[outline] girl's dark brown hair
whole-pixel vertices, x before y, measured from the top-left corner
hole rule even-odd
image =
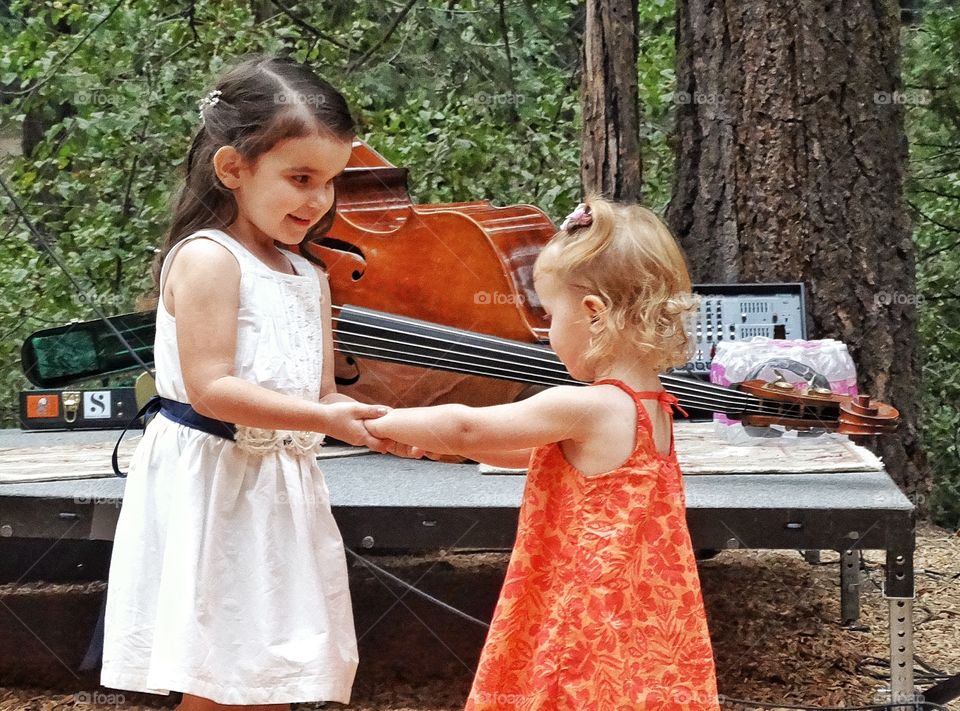
[[[182,186],[174,199],[172,221],[151,269],[155,287],[146,301],[154,306],[159,293],[159,279],[163,261],[175,245],[194,232],[206,228],[226,229],[237,217],[237,206],[233,193],[219,181],[213,166],[214,153],[223,146],[232,145],[245,161],[252,162],[282,140],[321,133],[346,141],[355,135],[355,123],[344,98],[335,88],[304,65],[291,59],[268,56],[255,56],[243,60],[220,78],[214,89],[220,92],[215,103],[202,108],[203,121],[193,139],[186,163],[186,175]],[[302,244],[324,234],[334,221],[336,204],[304,237]]]

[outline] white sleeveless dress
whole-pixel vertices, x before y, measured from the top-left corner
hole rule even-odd
[[[253,455],[235,443],[174,422],[159,414],[148,425],[131,461],[111,562],[106,610],[102,684],[107,687],[164,694],[171,690],[202,696],[226,705],[322,701],[348,702],[358,660],[344,549],[330,507],[328,491],[314,455],[285,450]],[[287,275],[270,269],[232,238],[219,230],[203,230],[180,242],[166,258],[160,284],[181,245],[194,238],[208,238],[229,249],[242,269],[235,375],[282,393],[314,401],[319,398],[323,341],[318,274],[306,259],[286,252],[298,275]],[[158,393],[165,397],[188,403],[179,363],[174,319],[160,301],[157,312],[155,359]]]

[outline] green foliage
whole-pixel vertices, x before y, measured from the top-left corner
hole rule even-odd
[[[674,27],[675,21],[674,0],[653,0],[638,3],[638,35],[639,39],[638,86],[640,96],[643,145],[644,203],[659,214],[664,215],[671,195],[675,157],[672,142],[674,114],[675,62]]]
[[[149,265],[165,223],[167,201],[196,120],[196,100],[209,74],[221,65],[216,48],[223,40],[221,22],[232,27],[231,43],[238,53],[276,44],[267,28],[254,26],[243,4],[217,3],[217,14],[198,6],[194,36],[186,17],[162,17],[146,2],[118,3],[91,13],[79,3],[13,3],[0,53],[0,81],[7,85],[9,100],[0,114],[4,135],[24,130],[35,137],[28,154],[5,162],[3,175],[77,283],[73,282],[41,248],[20,219],[9,219],[0,248],[0,332],[7,336],[0,343],[2,419],[12,425],[17,390],[26,386],[19,364],[19,345],[29,332],[47,325],[132,310],[137,297],[148,288]]]
[[[933,472],[934,485],[932,513],[936,521],[947,526],[960,527],[960,289],[956,283],[960,268],[960,63],[960,14],[949,0],[932,0],[925,4],[920,24],[904,31],[904,99],[907,110],[907,129],[911,150],[911,176],[907,186],[907,197],[914,223],[914,236],[918,257],[918,291],[920,295],[921,334],[924,362],[923,422],[925,443]]]
[[[363,137],[395,164],[409,168],[412,195],[418,203],[489,199],[497,204],[533,203],[557,221],[579,200],[579,90],[583,17],[580,3],[570,0],[508,2],[502,6],[476,1],[415,3],[408,13],[396,0],[318,3],[212,1],[158,3],[145,0],[102,3],[92,13],[86,3],[16,1],[0,19],[0,85],[7,87],[0,113],[0,136],[32,135],[39,128],[29,155],[5,161],[2,172],[80,285],[78,290],[31,238],[22,221],[7,219],[0,251],[0,421],[8,427],[15,422],[16,391],[27,385],[20,371],[19,344],[33,330],[71,320],[129,311],[149,285],[149,264],[166,224],[168,199],[177,182],[197,116],[196,103],[226,63],[248,52],[289,53],[313,65],[347,95],[359,120]],[[646,116],[645,175],[651,205],[666,206],[673,158],[666,144],[672,76],[672,0],[659,0],[641,8],[641,59],[638,70]]]
[[[489,3],[469,2],[448,10],[446,4],[416,5],[388,42],[379,51],[385,61],[372,61],[361,70],[350,70],[341,83],[360,116],[368,140],[395,164],[410,167],[413,194],[420,203],[487,198],[498,204],[534,203],[553,216],[575,203],[578,195],[579,51],[574,26],[578,23],[576,3],[512,4],[505,8],[506,38],[498,14]],[[365,3],[331,29],[346,37],[383,36],[382,17],[398,12],[393,3]],[[336,49],[324,44],[321,65],[334,66],[344,61]]]
[[[32,153],[3,163],[3,175],[81,285],[79,291],[36,244],[23,223],[6,210],[0,251],[0,423],[15,423],[16,391],[26,386],[19,364],[19,344],[30,331],[75,319],[133,310],[137,296],[148,287],[149,263],[167,220],[167,205],[197,120],[196,103],[225,63],[249,51],[287,52],[314,65],[347,95],[360,121],[362,136],[394,163],[409,168],[413,199],[424,203],[488,198],[497,204],[533,203],[557,221],[579,200],[579,91],[583,10],[576,0],[513,0],[500,4],[477,1],[415,3],[411,9],[396,0],[310,3],[215,0],[101,3],[95,8],[62,0],[39,3],[18,0],[0,14],[0,86],[6,88],[0,112],[0,139],[19,136],[26,123]],[[960,307],[955,277],[960,269],[960,15],[947,0],[929,0],[919,25],[904,30],[904,83],[912,173],[908,186],[918,256],[925,377],[925,441],[935,475],[934,510],[941,523],[960,526]],[[673,0],[639,2],[640,33],[638,73],[643,119],[643,161],[646,202],[659,211],[668,203],[675,157],[671,143],[674,70]]]

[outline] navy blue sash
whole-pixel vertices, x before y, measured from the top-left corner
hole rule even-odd
[[[231,441],[235,439],[236,428],[234,424],[204,416],[197,412],[188,404],[158,396],[154,396],[141,408],[121,434],[115,446],[112,457],[112,463],[114,474],[119,477],[125,477],[126,473],[120,471],[118,464],[118,453],[119,445],[131,424],[141,417],[149,417],[159,413],[172,421]]]

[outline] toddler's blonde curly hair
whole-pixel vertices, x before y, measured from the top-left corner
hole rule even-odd
[[[589,225],[573,225],[559,231],[543,249],[535,265],[535,273],[551,273],[574,289],[600,297],[606,308],[598,322],[586,358],[592,365],[601,362],[623,345],[634,348],[642,358],[650,360],[659,373],[689,361],[691,342],[687,328],[699,301],[692,293],[690,278],[683,255],[668,228],[652,211],[638,205],[620,204],[592,195],[584,203],[593,220]]]

